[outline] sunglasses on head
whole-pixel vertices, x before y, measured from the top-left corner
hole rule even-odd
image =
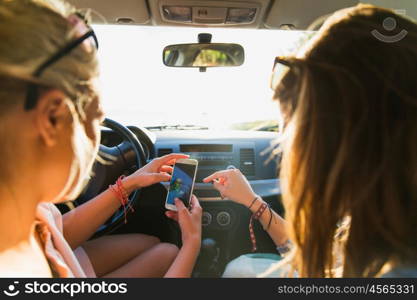
[[[68,54],[74,49],[82,45],[86,52],[91,52],[99,48],[98,40],[93,30],[87,23],[84,16],[80,13],[76,13],[68,17],[68,22],[73,25],[73,27],[78,37],[67,45],[58,51],[48,59],[39,66],[33,73],[33,77],[38,78],[42,75],[45,70],[52,65]],[[30,83],[28,87],[27,95],[25,105],[25,109],[29,110],[35,107],[38,97],[38,88],[36,84]]]
[[[357,79],[355,75],[347,69],[342,66],[337,65],[323,61],[319,61],[311,59],[300,58],[294,57],[289,57],[277,56],[274,62],[273,69],[270,81],[270,88],[275,91],[280,83],[286,75],[290,72],[295,76],[299,75],[301,70],[305,67],[315,68],[319,68],[324,71],[329,72],[336,73],[348,77],[350,80],[357,81]]]
[[[294,59],[288,57],[278,56],[277,56],[274,61],[272,73],[270,80],[270,89],[275,90],[283,78],[291,69],[294,64]]]

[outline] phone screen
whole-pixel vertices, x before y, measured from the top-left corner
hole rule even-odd
[[[176,163],[174,167],[173,173],[172,175],[167,198],[167,204],[175,205],[175,198],[178,198],[183,201],[184,205],[188,207],[193,185],[195,173],[196,165],[186,164],[180,163]]]

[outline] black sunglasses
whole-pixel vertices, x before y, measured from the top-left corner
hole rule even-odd
[[[45,70],[53,64],[62,58],[67,55],[74,49],[90,38],[92,38],[94,42],[94,46],[97,50],[99,46],[98,40],[94,31],[88,26],[89,30],[87,32],[60,50],[55,54],[39,66],[32,75],[36,78],[40,77]],[[36,105],[38,97],[38,87],[35,83],[30,83],[28,87],[26,100],[24,108],[27,110],[33,109]],[[87,24],[83,15],[78,13],[75,15]]]
[[[270,89],[275,90],[277,86],[282,79],[289,71],[293,65],[292,59],[287,57],[277,56],[274,61],[272,73],[270,80]]]

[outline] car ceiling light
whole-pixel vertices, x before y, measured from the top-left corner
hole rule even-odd
[[[250,7],[245,8],[243,7],[219,7],[209,6],[207,7],[175,5],[162,5],[162,10],[163,18],[167,21],[182,23],[209,24],[249,24],[254,22],[258,8]]]
[[[164,18],[171,21],[182,22],[192,22],[192,11],[191,7],[181,6],[163,6],[162,11],[163,9]]]
[[[199,24],[224,24],[225,22],[226,17],[227,13],[227,8],[225,7],[193,7],[193,22]]]
[[[230,24],[251,23],[252,23],[256,15],[256,8],[229,8],[227,17],[226,22],[226,23]]]
[[[115,21],[119,24],[133,24],[134,22],[135,21],[131,18],[119,18]]]

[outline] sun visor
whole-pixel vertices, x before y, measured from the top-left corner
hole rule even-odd
[[[146,2],[145,0],[67,0],[76,7],[82,10],[87,9],[91,9],[92,22],[96,24],[146,24],[150,22],[150,17]]]
[[[336,0],[338,1],[330,0],[282,0],[278,1],[275,1],[271,7],[269,14],[265,21],[265,28],[284,29],[289,28],[299,30],[307,30],[311,24],[321,17],[328,15],[337,10],[358,4],[359,0]]]

